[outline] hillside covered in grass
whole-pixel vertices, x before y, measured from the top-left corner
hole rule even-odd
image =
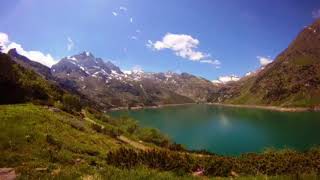
[[[318,19],[312,24],[306,27],[300,32],[296,38],[272,63],[250,76],[242,78],[240,81],[231,83],[221,87],[218,93],[214,94],[211,101],[233,104],[267,105],[290,107],[310,107],[312,108],[320,106],[320,20]]]
[[[190,152],[182,146],[171,141],[169,137],[155,129],[147,128],[141,128],[136,121],[128,117],[114,118],[101,111],[81,96],[65,89],[46,79],[35,71],[13,61],[10,56],[0,53],[0,87],[1,91],[0,112],[0,176],[6,171],[16,178],[25,179],[155,179],[197,179],[222,177],[227,178],[257,177],[261,178],[270,177],[278,178],[305,177],[315,178],[319,176],[320,168],[320,148],[314,148],[304,152],[298,152],[290,150],[270,151],[258,154],[254,153],[246,154],[236,157],[223,156],[203,151]]]
[[[289,150],[281,151],[271,151],[260,154],[247,154],[237,157],[228,157],[211,154],[193,153],[180,149],[173,149],[176,145],[171,143],[169,139],[153,130],[140,128],[136,122],[127,118],[115,119],[89,109],[84,110],[78,115],[73,115],[52,107],[40,106],[29,104],[22,104],[18,105],[0,105],[0,167],[8,167],[13,168],[18,176],[23,179],[49,179],[53,178],[72,179],[90,178],[97,179],[126,179],[130,176],[134,179],[197,179],[203,176],[210,177],[244,177],[261,175],[276,176],[281,175],[281,177],[296,175],[302,177],[306,176],[316,177],[320,170],[320,149],[312,149],[306,152],[297,152]],[[201,171],[200,175],[194,176],[191,175]],[[130,140],[129,144],[123,137]]]
[[[89,176],[98,176],[109,177],[115,179],[132,175],[139,177],[158,176],[168,177],[175,176],[169,173],[160,173],[155,170],[148,170],[145,168],[140,168],[126,171],[118,169],[107,164],[105,159],[108,152],[119,149],[121,147],[130,147],[130,145],[124,143],[119,140],[115,136],[100,132],[97,132],[96,127],[93,123],[96,119],[90,121],[80,116],[75,116],[53,108],[37,106],[29,104],[21,105],[4,105],[0,106],[0,167],[9,167],[14,168],[16,172],[23,179],[39,179],[52,178],[74,179]],[[119,131],[131,138],[140,138],[131,136],[128,129],[130,120],[123,120],[122,122],[129,122],[124,124],[120,122],[113,124],[105,123],[102,121],[98,122],[109,126],[109,130]]]
[[[61,98],[64,91],[57,86],[51,83],[32,70],[25,68],[13,61],[11,57],[5,54],[0,53],[0,91],[1,93],[0,104],[4,104],[19,103],[33,101],[52,102]]]

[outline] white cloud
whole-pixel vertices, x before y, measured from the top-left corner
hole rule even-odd
[[[153,48],[153,42],[150,40],[148,40],[146,46],[149,48]]]
[[[128,75],[133,74],[140,74],[144,72],[141,66],[140,65],[137,65],[133,66],[131,70],[121,70],[126,74],[130,74]]]
[[[9,42],[9,38],[7,34],[3,33],[0,32],[0,46],[4,46]]]
[[[257,56],[257,60],[258,58],[261,66],[265,66],[271,63],[272,63],[273,59],[272,59],[269,57],[267,57]]]
[[[223,76],[219,77],[219,80],[224,83],[226,83],[232,81],[236,81],[240,80],[240,77],[233,75],[229,76]]]
[[[133,23],[133,18],[131,17],[130,19],[130,23]]]
[[[67,50],[70,51],[73,49],[75,44],[74,44],[73,40],[69,37],[67,39],[68,43],[67,46]]]
[[[215,84],[225,84],[229,82],[232,82],[239,81],[241,78],[235,75],[232,75],[228,76],[221,76],[216,80],[212,80],[211,82]]]
[[[23,49],[22,45],[19,44],[15,42],[11,42],[7,34],[3,33],[0,32],[0,45],[3,46],[3,51],[4,53],[8,53],[9,50],[15,48],[19,54],[28,58],[33,61],[35,61],[47,66],[50,67],[57,62],[50,54],[45,54],[39,51],[27,51]]]
[[[190,60],[197,61],[201,60],[202,59],[207,56],[203,53],[195,50],[199,44],[199,40],[196,39],[189,35],[181,34],[174,34],[168,33],[163,37],[162,41],[157,41],[153,44],[153,48],[156,50],[170,49],[175,52],[176,55]]]
[[[127,7],[121,6],[119,8],[120,11],[127,11],[129,9],[125,8]]]
[[[222,63],[218,60],[200,60],[200,63],[206,63],[215,65],[219,65]]]
[[[316,19],[319,18],[320,18],[320,9],[316,10],[315,9],[312,13],[312,17]]]
[[[140,33],[142,31],[138,29],[137,28],[136,33]]]
[[[132,71],[135,73],[143,73],[144,72],[141,66],[140,65],[136,65],[132,67]]]
[[[115,16],[117,16],[125,13],[128,9],[126,7],[122,6],[120,6],[118,10],[112,11],[112,15]]]
[[[131,36],[131,39],[134,40],[138,40],[138,37],[134,36]]]
[[[200,51],[197,51],[198,46],[200,43],[198,39],[196,39],[189,35],[183,34],[177,34],[167,33],[163,38],[161,41],[157,41],[154,43],[150,40],[148,40],[147,47],[151,48],[158,51],[165,49],[169,49],[173,51],[176,55],[188,60],[202,62],[202,63],[206,63],[215,64],[215,65],[220,64],[220,62],[216,60],[210,60],[206,59],[211,56],[207,54]]]

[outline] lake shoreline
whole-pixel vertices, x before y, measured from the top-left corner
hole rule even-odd
[[[274,111],[283,112],[319,112],[320,110],[320,108],[319,107],[315,108],[307,107],[288,107],[272,106],[254,105],[245,105],[231,104],[213,103],[206,103],[209,105],[221,106],[226,107],[236,107],[240,108],[257,109],[261,109]]]
[[[107,111],[111,111],[128,110],[133,110],[150,109],[154,109],[166,107],[182,106],[187,105],[191,105],[202,104],[218,106],[229,107],[245,108],[250,109],[259,109],[275,111],[282,112],[318,112],[320,111],[320,107],[310,108],[312,107],[285,107],[273,106],[253,105],[247,105],[233,104],[213,103],[183,103],[179,104],[166,104],[151,106],[145,106],[127,107],[122,107],[112,108]]]
[[[320,114],[316,112],[296,112],[306,110],[305,108],[301,109],[281,109],[273,107],[266,107],[256,106],[255,109],[251,106],[243,106],[249,109],[240,108],[238,104],[237,106],[224,104],[203,103],[198,105],[189,105],[173,104],[168,107],[154,109],[134,110],[127,110],[111,112],[108,115],[115,118],[124,117],[129,117],[136,120],[141,127],[154,128],[167,135],[172,141],[183,145],[189,150],[203,149],[212,153],[229,156],[237,156],[246,153],[258,153],[267,149],[276,149],[291,148],[299,151],[303,151],[314,145],[319,145],[319,130],[318,132]],[[284,111],[292,111],[290,112],[279,112],[279,110]],[[269,110],[263,110],[260,108],[267,109]]]
[[[112,108],[108,110],[109,111],[113,112],[111,111],[127,110],[134,110],[149,109],[156,109],[166,107],[182,106],[187,105],[195,105],[200,103],[183,103],[179,104],[166,104],[151,106],[143,106],[129,107],[131,108],[127,107],[122,107]],[[203,102],[202,104],[204,104]]]

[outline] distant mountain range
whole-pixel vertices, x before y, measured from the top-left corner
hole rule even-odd
[[[139,71],[122,72],[121,69],[110,62],[95,57],[91,52],[85,52],[72,56],[63,58],[55,65],[51,69],[39,63],[32,61],[25,57],[18,54],[16,50],[12,49],[8,53],[12,61],[20,67],[35,72],[41,77],[48,81],[49,84],[53,84],[60,87],[64,90],[80,95],[91,101],[95,102],[97,106],[105,109],[119,107],[131,107],[156,106],[166,104],[176,104],[202,102],[206,102],[210,95],[217,90],[217,86],[205,79],[186,73],[179,74],[170,72],[162,73],[150,73]]]
[[[63,58],[57,63],[51,69],[39,63],[32,61],[25,57],[18,54],[15,49],[10,50],[8,54],[12,61],[28,71],[34,71],[47,81],[63,90],[75,93],[95,103],[96,105],[105,109],[119,107],[155,106],[165,104],[176,104],[202,102],[209,102],[235,104],[268,105],[281,106],[300,106],[302,107],[319,106],[320,102],[320,20],[317,20],[315,23],[303,29],[302,31],[286,50],[281,53],[272,63],[253,73],[247,74],[243,79],[236,76],[226,77],[212,82],[200,77],[185,73],[180,74],[171,72],[161,73],[152,73],[140,71],[136,71],[124,72],[118,67],[112,63],[96,57],[91,52],[85,52],[75,55]]]
[[[51,68],[51,71],[54,76],[58,78],[70,81],[74,87],[80,92],[99,103],[101,106],[108,107],[131,106],[150,106],[162,104],[174,104],[198,102],[201,101],[206,102],[208,97],[217,87],[209,81],[186,73],[179,74],[170,72],[164,73],[148,73],[140,71],[122,72],[119,67],[116,66],[110,62],[106,62],[99,58],[94,57],[92,53],[88,52],[84,52],[80,54],[64,58]]]

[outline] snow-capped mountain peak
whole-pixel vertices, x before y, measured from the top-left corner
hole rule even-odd
[[[68,74],[74,72],[74,73],[76,77],[76,74],[83,76],[90,76],[103,79],[108,78],[107,76],[118,74],[123,74],[121,70],[116,66],[110,62],[106,62],[100,58],[97,58],[93,56],[93,54],[87,51],[85,51],[81,53],[76,55],[70,56],[64,58],[58,63],[52,67],[52,71],[57,74],[58,73],[68,72]]]
[[[71,56],[67,56],[67,59],[75,61],[77,61],[77,59],[75,57]]]

